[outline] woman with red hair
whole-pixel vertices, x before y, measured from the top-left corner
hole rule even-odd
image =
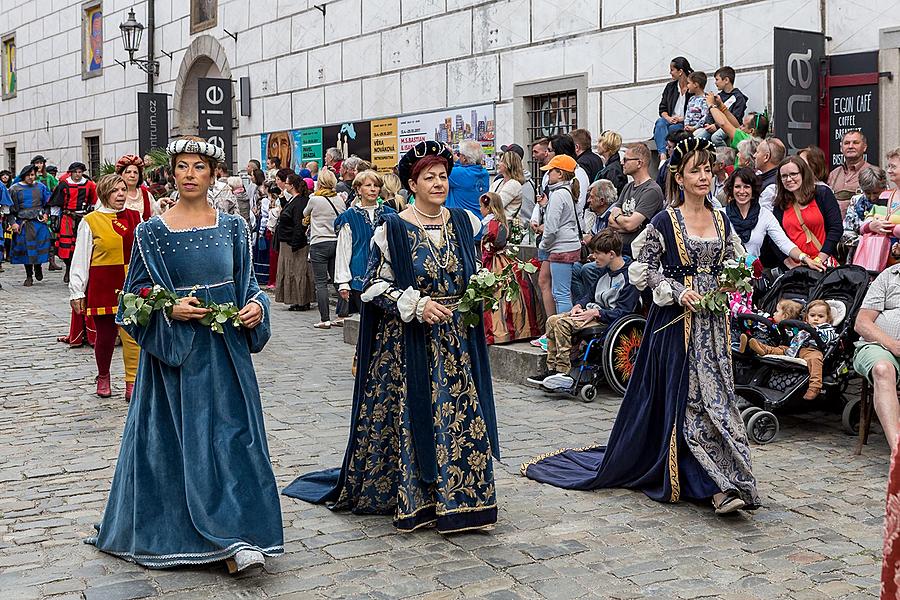
[[[467,210],[445,208],[452,157],[448,149],[433,141],[417,143],[401,160],[397,171],[416,200],[399,214],[386,213],[374,233],[368,270],[363,283],[357,378],[353,400],[351,434],[342,469],[306,474],[286,488],[284,494],[360,514],[392,514],[396,528],[406,531],[432,526],[442,533],[491,528],[498,517],[491,455],[500,456],[484,327],[467,327],[453,307],[463,300],[468,280],[479,269],[474,238],[481,230],[480,220]]]

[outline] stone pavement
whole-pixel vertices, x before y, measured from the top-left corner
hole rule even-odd
[[[231,578],[221,565],[154,572],[110,557],[80,542],[103,512],[127,407],[121,397],[121,361],[118,349],[113,363],[116,397],[101,400],[93,394],[94,363],[90,349],[70,350],[55,341],[68,324],[67,294],[58,272],[29,289],[21,287],[22,268],[6,266],[0,298],[0,598],[20,600],[35,598],[106,600],[141,598],[405,598],[692,598],[761,599],[871,598],[877,595],[888,451],[878,428],[861,457],[852,456],[853,439],[841,432],[839,415],[819,414],[784,418],[778,441],[752,450],[764,508],[752,514],[717,519],[708,506],[659,504],[631,491],[572,492],[537,484],[517,475],[520,461],[561,446],[582,446],[606,439],[619,403],[606,396],[591,404],[545,396],[527,387],[498,382],[496,392],[504,463],[496,466],[500,519],[494,532],[443,537],[430,530],[398,535],[387,518],[337,514],[283,497],[286,555],[269,561],[265,571]],[[274,338],[256,360],[272,457],[279,487],[302,472],[340,464],[347,436],[352,348],[341,342],[341,330],[315,331],[313,313],[288,313],[279,305],[273,313]]]

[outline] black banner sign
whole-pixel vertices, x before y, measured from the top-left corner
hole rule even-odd
[[[773,118],[775,126],[775,135],[784,141],[790,155],[809,145],[818,144],[819,128],[820,63],[824,55],[825,38],[822,33],[779,28],[774,28],[774,87]]]
[[[143,157],[151,150],[157,148],[165,148],[169,139],[168,114],[168,95],[159,93],[138,92],[138,154]]]
[[[830,168],[842,165],[841,142],[844,134],[849,131],[860,130],[867,138],[867,150],[863,159],[872,164],[879,164],[881,157],[880,148],[878,64],[878,51],[829,57],[829,81],[843,82],[843,85],[829,85],[828,96]]]
[[[233,169],[232,83],[230,79],[207,78],[199,78],[198,83],[198,122],[199,136],[210,143],[223,148],[225,155],[225,164]]]

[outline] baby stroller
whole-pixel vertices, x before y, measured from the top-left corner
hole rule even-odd
[[[592,402],[596,397],[600,387],[604,381],[618,394],[623,396],[632,372],[642,338],[646,321],[641,304],[639,300],[634,313],[626,315],[608,325],[597,325],[574,331],[572,338],[572,349],[579,348],[579,359],[574,362],[569,374],[574,381],[569,389],[556,389],[551,391],[577,397],[584,402]]]
[[[771,314],[781,299],[794,299],[804,304],[817,299],[825,300],[830,305],[837,338],[831,344],[824,344],[813,327],[801,320],[783,320],[775,328],[767,318],[756,315],[741,315],[738,320],[742,328],[756,332],[763,326],[769,328],[773,344],[788,344],[794,332],[800,330],[809,332],[818,349],[823,353],[823,392],[830,398],[843,400],[843,394],[854,373],[851,368],[854,342],[857,338],[853,328],[855,317],[863,301],[869,282],[869,274],[859,266],[848,265],[834,268],[823,275],[804,269],[795,269],[776,280],[760,302],[760,309]],[[809,378],[806,362],[801,358],[785,356],[761,356],[733,353],[735,390],[749,439],[757,444],[766,444],[774,440],[779,430],[779,421],[773,411],[786,412],[791,410],[802,411],[807,407],[820,405],[802,400]],[[850,419],[854,403],[846,403],[844,407],[844,421]],[[813,286],[803,288],[815,279],[819,280]]]

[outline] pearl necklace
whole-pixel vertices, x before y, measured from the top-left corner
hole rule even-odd
[[[443,218],[443,212],[439,207],[439,211],[437,214],[433,215],[428,214],[422,211],[414,204],[411,205],[415,212],[424,217],[433,219],[438,218]]]
[[[451,254],[447,222],[442,212],[437,215],[428,215],[419,210],[413,205],[415,218],[418,225],[429,246],[429,250],[438,267],[445,271],[447,270],[450,260]],[[442,236],[445,252],[443,261],[441,261],[439,248],[436,247],[430,236],[419,218],[419,214],[431,218],[436,218],[441,217],[442,221]]]

